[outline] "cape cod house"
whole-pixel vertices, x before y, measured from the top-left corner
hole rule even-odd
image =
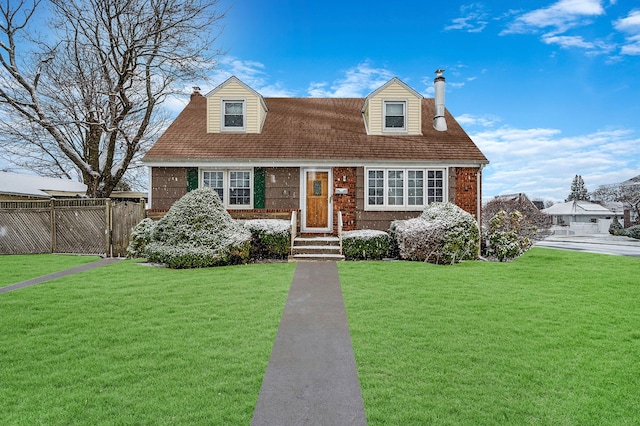
[[[391,220],[417,217],[427,203],[446,201],[453,202],[479,219],[481,207],[481,173],[488,160],[444,106],[444,78],[440,69],[435,79],[435,98],[426,98],[395,77],[364,98],[265,98],[234,76],[203,96],[196,87],[189,103],[144,157],[143,161],[150,169],[150,210],[163,212],[188,191],[200,187],[210,187],[217,191],[229,212],[236,218],[290,217],[293,211],[298,212],[300,231],[307,233],[336,233],[338,211],[342,212],[344,229],[388,229]]]

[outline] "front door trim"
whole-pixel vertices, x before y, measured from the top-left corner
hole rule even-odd
[[[300,179],[300,201],[301,211],[300,218],[301,232],[312,233],[327,233],[333,231],[333,210],[332,206],[333,198],[333,183],[332,168],[314,167],[309,167],[305,168],[301,168]],[[318,228],[316,227],[312,228],[307,226],[307,172],[324,172],[328,173],[327,214],[327,227]]]

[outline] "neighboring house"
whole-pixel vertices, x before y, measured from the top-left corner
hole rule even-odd
[[[635,223],[635,224],[640,223],[640,218],[638,213],[640,202],[640,175],[638,175],[621,183],[620,186],[627,188],[630,195],[634,194],[626,201],[623,215],[624,219],[624,226],[628,227]]]
[[[0,200],[7,201],[34,200],[46,200],[52,198],[69,198],[86,197],[87,186],[84,183],[68,179],[44,177],[33,175],[20,174],[8,172],[0,172]],[[110,197],[111,199],[126,200],[138,200],[147,198],[147,193],[131,191],[113,191]]]
[[[481,206],[481,172],[488,160],[456,121],[444,107],[444,78],[438,70],[435,82],[436,98],[427,99],[395,77],[365,98],[266,98],[233,76],[203,97],[196,88],[190,102],[144,157],[143,161],[150,169],[150,209],[163,212],[188,191],[198,187],[210,187],[217,191],[232,216],[239,218],[266,217],[290,217],[292,211],[300,212],[300,230],[306,233],[324,233],[337,232],[337,212],[342,211],[345,229],[388,229],[391,220],[417,217],[427,203],[451,201],[479,219]]]
[[[507,194],[495,196],[494,199],[495,200],[503,202],[512,202],[525,203],[530,204],[540,210],[544,209],[544,203],[541,201],[531,201],[525,193],[516,193],[514,194]]]
[[[32,175],[19,174],[7,172],[0,172],[0,199],[5,200],[28,200],[49,199],[53,197],[59,197],[64,198],[82,196],[86,193],[87,188],[85,184],[67,179],[51,178]]]
[[[582,234],[607,233],[612,219],[615,215],[612,211],[599,204],[586,201],[568,201],[570,202],[559,203],[542,210],[542,212],[552,216],[553,220],[554,230],[556,234]]]

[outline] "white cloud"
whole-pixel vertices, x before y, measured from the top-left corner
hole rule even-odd
[[[524,192],[532,198],[538,197],[555,200],[563,200],[568,194],[572,178],[577,174],[582,175],[589,190],[593,191],[600,185],[622,181],[636,175],[640,165],[640,137],[629,130],[608,130],[582,135],[563,137],[560,130],[543,128],[527,129],[518,129],[504,126],[496,129],[482,129],[476,132],[469,131],[470,136],[491,162],[483,174],[483,192],[486,199],[502,194],[520,192]],[[462,122],[467,121],[470,127],[477,125],[487,126],[481,121],[473,123],[473,117],[463,116]]]
[[[311,82],[307,90],[309,96],[316,97],[342,97],[346,98],[355,97],[364,97],[384,84],[395,76],[392,72],[384,68],[375,68],[368,62],[363,62],[345,72],[345,77],[337,80],[330,85],[326,82]]]
[[[604,53],[608,53],[614,50],[616,46],[602,41],[596,41],[592,42],[586,41],[580,36],[562,36],[544,35],[541,40],[546,44],[556,44],[563,48],[580,48],[590,51],[587,53],[595,54]]]
[[[551,35],[559,34],[577,26],[585,25],[591,22],[590,18],[602,15],[605,13],[601,0],[561,0],[548,7],[534,10],[518,16],[501,34],[538,32],[538,30],[551,27]]]
[[[640,55],[640,10],[634,10],[629,13],[627,17],[618,20],[614,22],[614,27],[618,30],[629,35],[625,38],[625,43],[621,48],[620,53],[626,55]]]
[[[484,30],[488,23],[488,15],[482,3],[475,3],[474,4],[464,5],[460,7],[460,11],[463,16],[452,20],[452,23],[444,28],[445,31],[456,30],[465,31],[471,33],[478,33]]]
[[[456,121],[462,125],[465,129],[468,126],[492,127],[498,124],[501,120],[500,118],[495,116],[489,115],[478,116],[470,114],[463,114],[456,117]]]

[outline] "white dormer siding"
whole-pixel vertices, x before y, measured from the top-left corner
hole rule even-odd
[[[401,134],[406,135],[421,135],[421,115],[421,104],[422,96],[397,78],[394,78],[366,97],[362,111],[368,135],[375,135]],[[399,126],[398,110],[404,115],[404,124]],[[387,117],[387,112],[393,115],[393,117]]]
[[[207,133],[260,133],[268,110],[265,102],[261,95],[234,76],[230,78],[207,94]],[[241,110],[242,118],[238,117]]]

